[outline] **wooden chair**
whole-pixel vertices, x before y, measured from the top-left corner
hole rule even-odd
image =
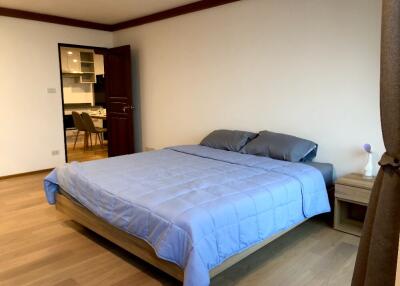
[[[75,150],[75,148],[79,134],[82,130],[84,132],[85,138],[84,149],[86,149],[86,144],[87,130],[82,119],[80,114],[78,112],[74,111],[72,111],[72,115],[74,124],[77,131],[74,143],[73,150]]]
[[[102,148],[103,146],[104,134],[107,130],[106,128],[102,128],[96,127],[95,126],[92,119],[88,113],[84,112],[83,112],[81,116],[85,127],[88,133],[90,139],[90,143],[92,147],[92,140],[91,135],[93,132],[96,136],[95,137],[95,147],[97,144],[97,139],[98,137],[101,145]]]

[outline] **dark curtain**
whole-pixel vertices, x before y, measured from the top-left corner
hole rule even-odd
[[[400,0],[383,0],[382,21],[381,64],[380,98],[381,120],[383,136],[386,152],[379,162],[381,167],[378,174],[373,188],[360,243],[352,282],[352,286],[376,286],[381,285],[388,286],[395,285],[400,223],[400,85]]]

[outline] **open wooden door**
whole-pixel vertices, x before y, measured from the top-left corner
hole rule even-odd
[[[133,123],[132,88],[130,45],[109,49],[105,56],[104,62],[105,66],[106,92],[107,117],[108,141],[108,156],[115,156],[129,154],[134,152]]]

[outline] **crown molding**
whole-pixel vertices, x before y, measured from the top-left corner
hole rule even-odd
[[[51,23],[84,28],[106,31],[116,31],[162,20],[186,14],[199,11],[234,2],[240,1],[242,0],[202,0],[196,2],[184,5],[152,14],[145,16],[114,24],[105,24],[57,16],[20,10],[0,7],[0,16],[4,16]]]
[[[203,0],[199,1],[174,8],[155,13],[145,16],[126,21],[111,25],[111,30],[116,31],[145,24],[154,22],[174,17],[203,10],[223,5],[234,2],[241,1],[239,0]]]
[[[70,26],[93,29],[107,31],[111,31],[112,25],[103,24],[99,23],[80,20],[69,18],[45,14],[26,11],[14,9],[4,8],[0,7],[0,16],[4,16],[24,19],[45,22],[49,23],[65,25]]]

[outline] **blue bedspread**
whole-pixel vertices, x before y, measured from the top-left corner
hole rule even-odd
[[[279,232],[284,230],[310,217],[330,210],[324,181],[320,172],[312,167],[302,164],[214,149],[197,145],[170,147],[157,151],[141,153],[82,163],[67,164],[54,170],[45,180],[45,189],[49,203],[55,204],[55,194],[60,186],[81,203],[98,216],[121,229],[145,240],[154,248],[159,257],[177,264],[185,271],[184,286],[201,286],[210,284],[209,271],[222,263],[228,258]]]

